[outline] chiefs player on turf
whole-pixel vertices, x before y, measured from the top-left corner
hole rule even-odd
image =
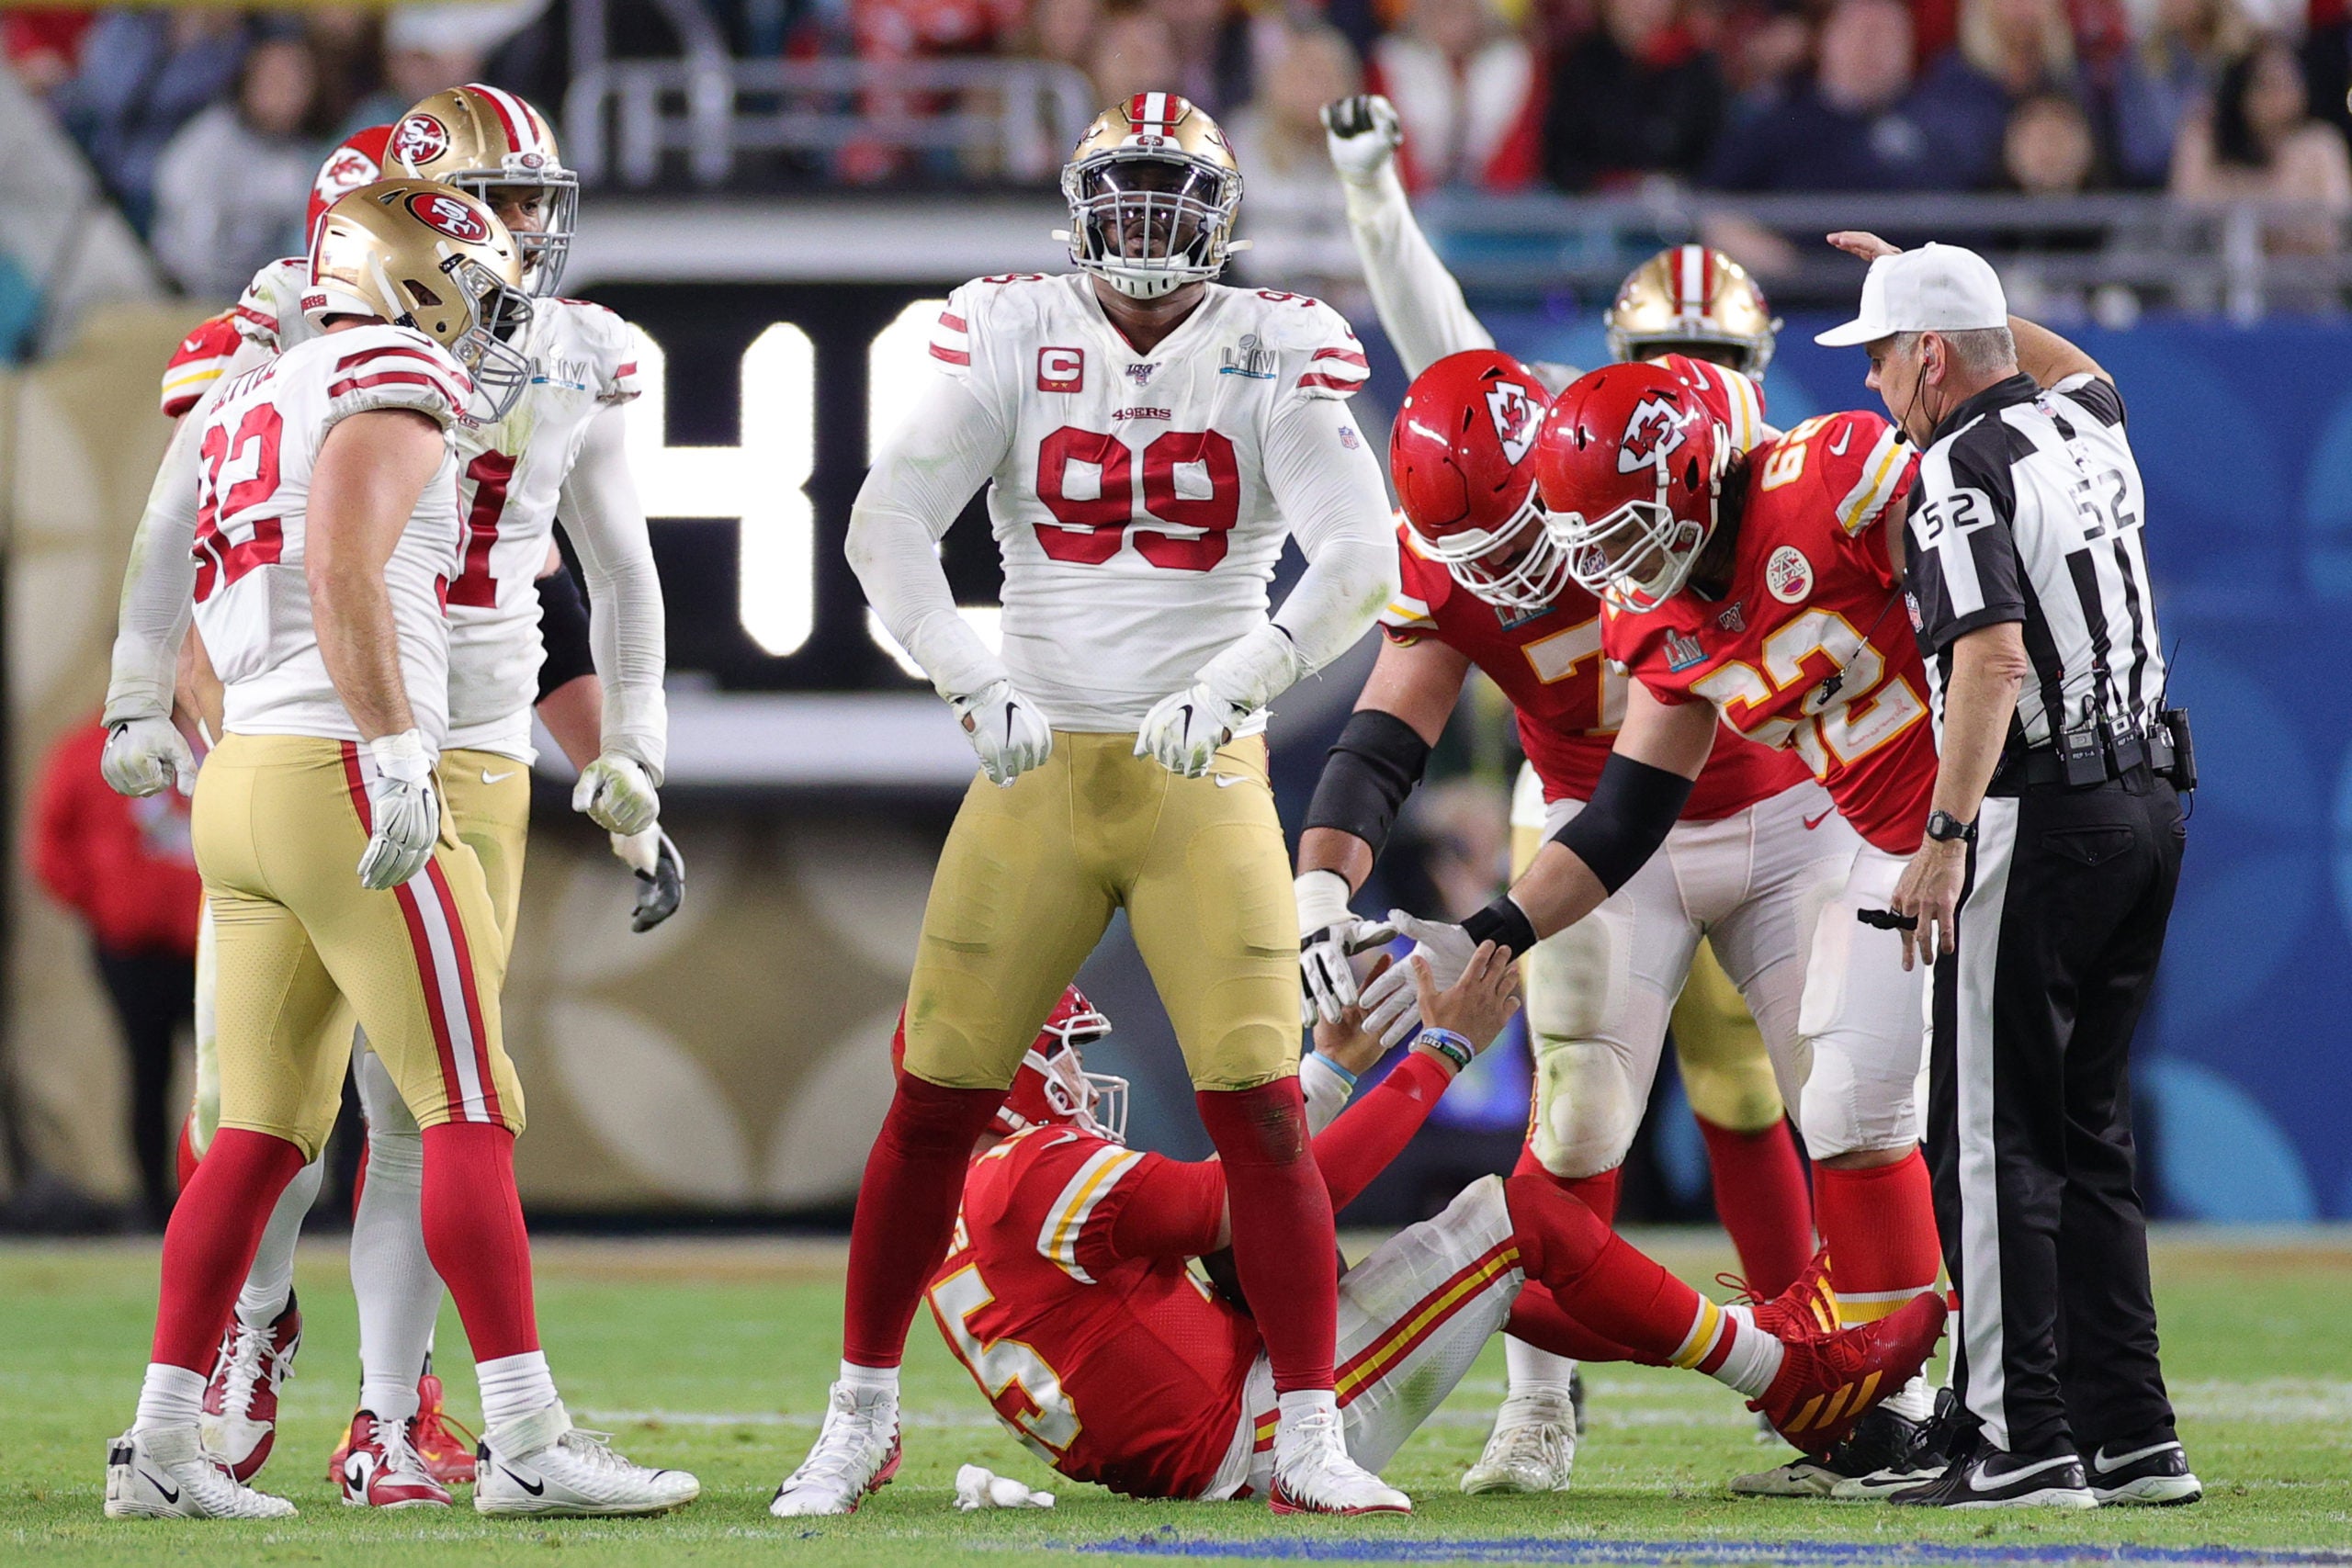
[[[1121,907],[1170,1014],[1208,1131],[1235,1188],[1237,1266],[1264,1324],[1282,1412],[1273,1495],[1300,1508],[1343,1513],[1409,1506],[1346,1454],[1333,1390],[1333,1219],[1307,1146],[1298,1084],[1297,929],[1261,732],[1272,699],[1356,643],[1397,582],[1380,468],[1345,407],[1368,373],[1359,344],[1337,312],[1299,295],[1219,286],[1242,191],[1238,168],[1216,123],[1181,96],[1143,92],[1096,118],[1064,172],[1074,274],[981,279],[956,290],[931,344],[939,375],[871,469],[849,523],[848,555],[880,617],[958,715],[982,761],[940,856],[910,984],[904,1069],[864,1175],[851,1240],[842,1365],[819,1442],[771,1504],[778,1516],[843,1513],[881,1479],[899,1447],[896,1375],[911,1314],[949,1239],[967,1154],[995,1113],[1041,1021]],[[982,483],[1005,570],[1001,655],[958,614],[935,545]],[[1267,589],[1285,537],[1296,537],[1309,565],[1271,619]]]
[[[1110,1026],[1071,991],[1036,1041],[971,1164],[949,1254],[926,1292],[942,1334],[1012,1434],[1061,1473],[1139,1497],[1215,1500],[1266,1495],[1272,1487],[1276,1394],[1258,1322],[1196,1280],[1188,1261],[1224,1246],[1231,1232],[1225,1168],[1216,1161],[1182,1163],[1124,1146],[1123,1109],[1107,1106],[1080,1052]],[[1382,1466],[1454,1388],[1493,1335],[1506,1327],[1561,1354],[1692,1368],[1735,1388],[1796,1440],[1833,1440],[1915,1371],[1938,1339],[1945,1306],[1930,1293],[1881,1322],[1838,1332],[1820,1269],[1807,1269],[1781,1299],[1724,1308],[1703,1299],[1622,1239],[1574,1197],[1538,1173],[1476,1180],[1441,1215],[1399,1232],[1346,1273],[1339,1288],[1339,1396],[1347,1450],[1366,1469]],[[1488,945],[1443,995],[1418,977],[1428,1026],[1383,1081],[1329,1122],[1347,1090],[1317,1098],[1316,1159],[1335,1206],[1344,1205],[1406,1145],[1456,1074],[1498,1031],[1517,1004],[1510,964]],[[1331,1059],[1359,1071],[1382,1054],[1375,1036],[1325,1024],[1317,1043]]]

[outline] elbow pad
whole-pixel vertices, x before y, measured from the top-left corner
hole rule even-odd
[[[540,604],[540,628],[545,654],[538,673],[537,702],[542,702],[571,681],[595,672],[591,642],[589,607],[568,565],[537,580],[535,586]]]
[[[1353,712],[1330,751],[1303,824],[1304,828],[1328,828],[1363,839],[1377,856],[1405,800],[1422,778],[1432,747],[1396,715],[1369,708]]]
[[[1695,781],[1622,755],[1612,754],[1607,761],[1599,782],[1586,807],[1554,838],[1577,856],[1612,896],[1663,844],[1688,800]]]

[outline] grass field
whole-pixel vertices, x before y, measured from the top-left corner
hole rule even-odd
[[[611,1429],[632,1456],[698,1472],[704,1497],[678,1517],[639,1522],[491,1522],[464,1507],[440,1517],[368,1515],[339,1506],[323,1468],[356,1386],[355,1328],[338,1239],[306,1246],[299,1278],[308,1328],[266,1485],[296,1499],[301,1517],[266,1525],[111,1523],[99,1513],[105,1441],[129,1422],[150,1325],[155,1258],[153,1245],[0,1245],[0,1563],[456,1563],[923,1565],[989,1553],[1071,1563],[1332,1558],[1410,1562],[1834,1562],[2352,1561],[2352,1346],[2337,1318],[2352,1291],[2352,1235],[2250,1241],[2171,1234],[2156,1254],[2168,1372],[2208,1501],[2197,1508],[2073,1515],[1928,1515],[1877,1506],[1735,1500],[1722,1490],[1727,1476],[1774,1461],[1727,1391],[1689,1374],[1618,1367],[1591,1375],[1592,1422],[1570,1495],[1537,1499],[1464,1498],[1456,1488],[1501,1386],[1498,1348],[1386,1472],[1417,1497],[1416,1517],[1364,1523],[1278,1520],[1258,1506],[1144,1505],[1065,1483],[1054,1511],[961,1515],[952,1508],[953,1472],[967,1461],[1047,1485],[1046,1471],[1001,1432],[923,1319],[907,1368],[908,1454],[900,1478],[853,1518],[784,1525],[764,1513],[768,1493],[811,1438],[837,1346],[841,1249],[803,1244],[546,1242],[538,1251],[542,1337],[581,1424]],[[1637,1238],[1694,1281],[1729,1262],[1705,1238],[1657,1233]],[[442,1360],[458,1415],[472,1413],[472,1382],[455,1317],[444,1315]]]

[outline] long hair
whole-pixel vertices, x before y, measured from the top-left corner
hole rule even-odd
[[[2266,39],[2228,63],[2214,91],[2213,138],[2217,160],[2233,165],[2265,170],[2272,164],[2272,152],[2261,143],[2246,113],[2246,103],[2256,74],[2266,54],[2275,51],[2288,52],[2288,46],[2277,38]]]

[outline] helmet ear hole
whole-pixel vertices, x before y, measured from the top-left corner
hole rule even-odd
[[[419,306],[429,309],[440,307],[444,302],[438,294],[422,280],[411,278],[403,280],[405,288]]]

